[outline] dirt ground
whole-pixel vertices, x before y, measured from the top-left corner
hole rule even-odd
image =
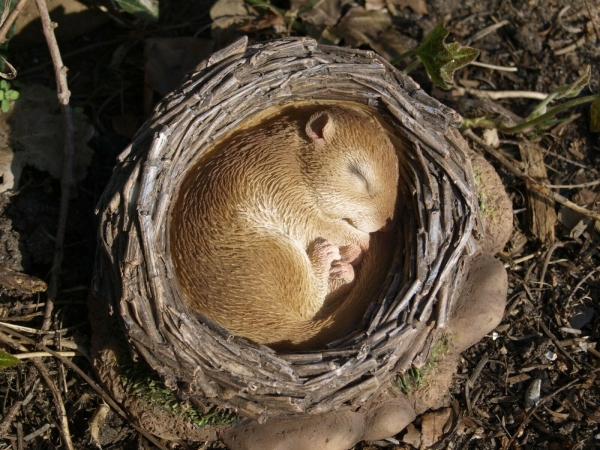
[[[90,333],[86,300],[92,277],[96,243],[95,206],[109,178],[117,156],[126,146],[157,100],[176,86],[182,74],[206,56],[243,33],[256,40],[292,35],[307,35],[335,44],[372,48],[390,60],[417,45],[438,24],[444,22],[452,34],[447,39],[482,50],[478,61],[501,69],[471,65],[455,73],[455,85],[446,91],[432,85],[422,65],[410,73],[423,89],[467,118],[485,115],[508,123],[527,116],[538,102],[524,95],[493,100],[477,97],[478,92],[524,91],[546,93],[576,80],[590,64],[593,76],[581,96],[598,92],[600,72],[600,2],[594,0],[325,0],[321,9],[302,13],[294,25],[283,12],[299,8],[303,0],[239,3],[232,0],[211,11],[209,3],[161,2],[161,21],[149,24],[124,13],[96,11],[97,18],[81,31],[62,26],[73,33],[58,40],[68,70],[72,105],[94,130],[88,145],[94,152],[90,162],[77,169],[80,176],[71,194],[62,271],[52,330],[45,335],[56,350],[81,352],[73,360],[82,371],[93,376],[88,357]],[[600,449],[600,223],[537,195],[508,165],[524,170],[569,201],[600,214],[600,135],[589,132],[589,106],[573,108],[542,129],[511,135],[498,133],[501,162],[477,143],[470,143],[497,168],[514,206],[512,238],[499,257],[509,272],[509,297],[504,319],[495,332],[464,353],[451,389],[455,421],[434,448],[471,449]],[[51,170],[30,162],[24,167],[17,187],[0,195],[0,268],[21,272],[47,282],[52,263],[61,189]],[[0,371],[0,449],[53,449],[61,446],[56,400],[31,359]],[[154,448],[125,421],[102,407],[103,401],[81,376],[65,365],[47,357],[34,359],[46,367],[63,401],[75,448]],[[0,325],[10,326],[29,338],[39,339],[46,293],[30,278],[23,285],[0,285]],[[23,86],[39,85],[56,89],[49,54],[33,23],[11,43],[5,56],[14,67]],[[358,444],[359,449],[411,449],[404,431],[390,440]],[[100,410],[107,416],[99,436],[91,435]],[[21,340],[20,353],[39,351]],[[59,13],[55,21],[66,24],[69,17]],[[217,441],[200,448],[224,448]],[[3,338],[0,349],[13,351]],[[4,139],[8,129],[0,127],[0,142]]]

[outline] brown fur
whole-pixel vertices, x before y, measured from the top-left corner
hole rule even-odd
[[[335,105],[313,114],[299,111],[282,115],[257,128],[233,136],[190,171],[183,183],[171,217],[170,232],[171,252],[179,281],[186,299],[192,307],[235,334],[259,343],[280,347],[314,348],[351,331],[372,299],[365,298],[382,279],[390,257],[374,258],[375,253],[384,253],[393,238],[383,233],[371,240],[369,235],[391,224],[396,201],[398,178],[398,162],[395,150],[378,122],[363,112]]]

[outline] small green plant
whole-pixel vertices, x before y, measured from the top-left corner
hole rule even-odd
[[[553,117],[560,113],[582,104],[591,103],[590,113],[591,117],[590,131],[595,132],[600,132],[600,93],[583,97],[576,98],[589,82],[592,67],[588,66],[584,74],[573,83],[559,88],[551,92],[522,123],[513,126],[494,121],[486,117],[481,117],[464,120],[462,129],[479,127],[488,128],[495,128],[506,134],[513,134],[527,130],[538,125],[544,126],[557,122],[552,122]],[[408,73],[422,63],[433,83],[444,89],[450,89],[455,71],[474,61],[479,55],[479,50],[456,43],[446,44],[445,40],[450,31],[442,23],[434,28],[418,47],[407,52],[392,61],[392,65],[414,55],[418,58],[404,69],[404,73]],[[573,99],[555,107],[547,112],[547,107],[553,100],[573,98]]]
[[[221,425],[233,423],[237,420],[236,414],[218,410],[214,408],[205,413],[199,411],[192,406],[183,406],[179,400],[171,390],[167,388],[157,374],[144,364],[136,363],[122,369],[121,379],[126,391],[131,395],[133,395],[163,410],[173,414],[186,416],[190,420],[196,425],[200,427],[207,425]]]
[[[15,101],[19,98],[19,92],[11,88],[10,84],[5,80],[0,80],[0,110],[4,113],[8,112],[10,108],[10,102]],[[13,87],[17,87],[18,83],[14,82],[15,86]]]
[[[5,352],[0,350],[0,370],[2,370],[8,367],[22,363],[20,362],[22,361],[9,354]]]
[[[432,30],[418,47],[407,52],[392,61],[392,64],[396,64],[402,60],[411,56],[415,56],[418,58],[406,67],[403,73],[408,73],[414,69],[418,64],[423,63],[430,78],[435,85],[445,89],[450,89],[449,85],[453,84],[453,78],[455,71],[467,65],[476,59],[479,55],[480,51],[471,47],[463,46],[455,42],[448,44],[444,43],[446,38],[450,32],[443,24],[439,24]]]
[[[432,349],[427,363],[422,368],[411,367],[403,374],[397,376],[392,382],[394,386],[399,388],[405,394],[409,394],[414,389],[419,389],[427,380],[427,376],[437,365],[441,356],[447,351],[449,344],[449,338],[445,335],[440,338]]]
[[[576,98],[584,88],[588,85],[591,75],[591,67],[588,65],[583,75],[574,82],[566,86],[561,87],[551,92],[533,111],[522,123],[512,126],[491,120],[484,116],[471,119],[465,119],[461,129],[476,128],[495,128],[499,131],[506,134],[513,134],[527,130],[538,125],[545,126],[555,123],[552,119],[558,114],[580,105],[588,103],[591,103],[590,113],[591,117],[590,131],[595,132],[600,132],[600,93],[583,97]],[[574,99],[561,104],[548,111],[547,108],[551,101],[565,98],[574,98]]]

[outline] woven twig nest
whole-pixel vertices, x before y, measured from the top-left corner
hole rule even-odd
[[[461,117],[424,93],[417,85],[373,52],[319,45],[312,39],[285,39],[249,46],[244,38],[202,62],[186,79],[181,88],[164,99],[120,158],[113,176],[99,204],[101,245],[96,266],[96,297],[105,299],[121,318],[122,327],[134,352],[143,357],[180,396],[200,405],[217,405],[256,419],[326,412],[343,408],[358,408],[400,371],[426,362],[430,351],[439,338],[458,294],[473,242],[471,235],[478,213],[470,162],[455,129]],[[187,170],[218,140],[265,109],[309,100],[328,102],[351,100],[375,110],[387,120],[406,147],[400,178],[402,209],[397,227],[399,246],[390,273],[355,332],[319,351],[281,355],[268,347],[255,345],[234,336],[211,321],[193,312],[183,299],[169,253],[168,236],[170,209]]]

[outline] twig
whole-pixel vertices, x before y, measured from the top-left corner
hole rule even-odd
[[[473,61],[468,64],[476,66],[493,70],[509,72],[517,72],[519,68],[515,67],[511,67],[494,65],[486,63],[475,61]]]
[[[489,91],[458,87],[452,90],[452,95],[455,97],[459,97],[467,93],[480,98],[487,98],[494,100],[512,98],[523,98],[539,100],[543,100],[549,95],[544,93],[529,91]]]
[[[23,441],[27,442],[41,435],[47,431],[51,426],[50,424],[46,424],[44,425],[33,432],[23,437]]]
[[[62,265],[63,255],[63,248],[68,210],[70,189],[73,184],[72,171],[74,148],[74,137],[75,129],[73,124],[72,113],[69,105],[70,93],[67,82],[67,69],[63,64],[59,48],[54,33],[55,24],[51,22],[47,7],[46,0],[35,0],[40,16],[46,41],[52,58],[57,86],[57,94],[61,109],[63,120],[64,146],[63,155],[63,170],[61,184],[61,196],[52,271],[49,285],[42,329],[49,330],[51,323],[51,319],[55,301],[58,293],[59,277]]]
[[[544,264],[543,264],[539,280],[539,285],[543,287],[545,277],[550,260],[553,253],[556,249],[563,247],[566,243],[558,242],[554,244],[548,249],[548,250],[544,259]]]
[[[25,5],[28,0],[18,0],[14,7],[9,14],[4,22],[0,25],[0,44],[6,43],[7,39],[7,34],[10,28]]]
[[[502,139],[504,140],[500,140],[500,143],[515,145],[520,145],[534,148],[538,149],[543,152],[553,156],[564,161],[568,163],[592,172],[599,173],[593,168],[585,165],[569,159],[557,153],[545,148],[535,144],[527,142],[521,142],[514,140]]]
[[[545,197],[569,208],[586,216],[594,219],[600,222],[600,214],[595,213],[572,202],[556,192],[551,191],[544,185],[535,180],[519,169],[515,167],[499,152],[495,149],[489,146],[481,139],[470,130],[467,130],[463,133],[478,144],[501,163],[505,166],[505,168],[518,177],[529,182],[529,187]]]
[[[53,395],[57,411],[60,421],[60,429],[64,445],[69,450],[74,450],[69,428],[66,410],[60,393],[52,380],[45,365],[40,361],[34,359],[32,362],[48,387],[51,391]]]
[[[30,352],[26,353],[22,353],[12,354],[11,356],[21,360],[25,359],[34,358],[47,357],[52,355],[46,352]],[[71,351],[65,351],[61,352],[56,352],[64,357],[68,357],[83,356],[79,352]]]
[[[555,50],[554,53],[555,56],[560,56],[571,52],[585,44],[585,36],[584,35],[574,43],[568,46],[558,50]]]
[[[44,345],[38,345],[40,349],[45,351],[61,361],[72,369],[88,383],[90,387],[96,391],[110,407],[129,423],[131,426],[153,444],[161,450],[168,450],[150,434],[148,432],[132,422],[126,414],[112,398],[93,380],[74,363],[68,359]],[[5,324],[0,323],[0,330],[10,333],[31,345],[37,345],[35,341],[25,336],[6,327]]]
[[[529,410],[524,420],[520,425],[518,429],[513,435],[508,443],[504,448],[508,449],[512,448],[512,445],[516,437],[520,436],[534,414],[537,409],[555,396],[559,393],[577,383],[581,382],[581,378],[577,378],[577,379],[570,382],[547,396],[543,398]]]
[[[465,45],[469,45],[474,42],[484,37],[502,27],[510,23],[510,20],[503,20],[499,22],[485,28],[475,33],[472,37],[467,40]]]
[[[4,415],[2,422],[0,424],[0,437],[3,437],[7,432],[9,428],[20,409],[23,402],[21,401],[16,401]]]
[[[577,184],[562,185],[558,185],[546,184],[546,187],[556,189],[564,189],[583,188],[592,187],[596,185],[600,184],[600,180],[595,180],[595,181]]]
[[[587,274],[580,280],[572,291],[568,298],[566,302],[567,307],[570,303],[575,294],[587,279],[599,270],[600,270],[600,266],[592,270]]]

